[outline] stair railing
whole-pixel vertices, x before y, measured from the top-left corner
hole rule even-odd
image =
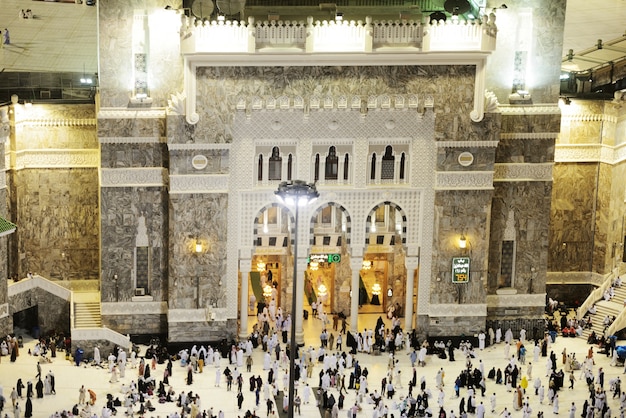
[[[605,330],[604,335],[606,336],[610,336],[621,330],[626,327],[626,310],[622,309],[610,326]]]
[[[590,293],[588,297],[578,309],[577,312],[577,318],[578,320],[582,319],[591,307],[598,301],[603,298],[604,293],[612,284],[614,280],[615,276],[615,272],[612,272],[608,274],[607,278],[600,286]]]
[[[75,308],[74,297],[74,293],[75,292],[71,291],[70,298],[70,330],[74,329],[75,327]]]

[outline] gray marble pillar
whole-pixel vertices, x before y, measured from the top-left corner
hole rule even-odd
[[[352,297],[351,295],[350,324],[350,331],[354,333],[358,332],[358,318],[359,296],[359,283],[360,271],[362,267],[363,259],[362,257],[352,257],[351,260],[352,275],[351,288]]]
[[[307,267],[307,258],[297,258],[297,277],[293,279],[297,281],[297,288],[295,293],[292,297],[296,297],[296,312],[292,312],[292,320],[296,320],[296,341],[298,345],[302,345],[304,343],[303,326],[303,310],[304,288],[304,272]]]
[[[405,332],[407,333],[411,332],[413,328],[413,309],[414,281],[415,273],[418,267],[419,263],[419,259],[416,257],[410,257],[406,259],[406,268],[407,272],[406,283],[406,289],[405,293],[406,297],[405,302],[405,326],[404,324]]]
[[[246,340],[248,333],[248,301],[249,297],[248,293],[249,287],[249,274],[251,270],[251,259],[241,259],[240,262],[239,269],[241,277],[240,306],[240,321],[239,338],[242,340]]]

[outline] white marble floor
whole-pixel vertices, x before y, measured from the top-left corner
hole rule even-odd
[[[91,74],[98,72],[97,59],[97,8],[83,4],[64,3],[43,1],[0,0],[0,30],[4,32],[5,28],[9,30],[11,43],[0,48],[0,71],[67,72],[84,72]],[[23,19],[18,16],[21,9],[31,9],[34,15],[34,19]]]
[[[56,377],[56,394],[33,400],[34,417],[47,417],[57,411],[71,408],[78,401],[78,389],[82,385],[95,391],[98,398],[93,411],[100,415],[107,392],[121,397],[120,389],[122,385],[136,379],[136,370],[128,369],[125,378],[114,384],[109,383],[109,375],[105,370],[88,367],[77,367],[67,360],[62,353],[50,364],[44,365],[43,372],[53,371]],[[236,392],[227,392],[224,384],[218,388],[214,387],[215,376],[214,367],[206,367],[204,374],[195,374],[193,386],[186,386],[184,369],[176,363],[170,383],[177,393],[192,391],[200,394],[203,410],[213,406],[214,411],[223,410],[226,418],[243,416],[243,411],[255,409],[255,395],[247,390],[247,381],[250,375],[244,372],[244,402],[242,411],[236,409]],[[3,357],[0,366],[0,384],[8,401],[3,414],[10,411],[10,393],[18,378],[35,381],[37,358],[27,354],[28,347],[33,347],[34,342],[30,341],[25,346],[16,362],[10,363],[8,357]],[[453,383],[455,378],[464,367],[464,362],[457,353],[457,359],[454,363],[436,358],[428,358],[426,366],[417,370],[419,380],[424,374],[428,387],[435,393],[435,375],[442,366],[445,372],[445,407],[448,413],[453,408],[458,415],[459,399],[454,397]],[[371,388],[380,390],[380,381],[387,371],[387,355],[378,356],[357,354],[360,363],[369,370],[369,383]],[[562,389],[560,393],[560,415],[567,415],[571,402],[575,402],[580,414],[584,400],[589,394],[582,381],[578,380],[574,390]],[[583,359],[589,349],[584,340],[558,337],[556,342],[551,348],[560,360],[563,348]],[[496,393],[498,400],[496,413],[487,413],[488,417],[499,416],[505,406],[512,410],[513,394],[506,391],[506,387],[487,381],[487,394]],[[485,363],[487,371],[494,366],[504,369],[505,363],[503,344],[479,352],[479,358]],[[408,392],[408,379],[412,372],[407,351],[400,351],[397,355],[402,372],[404,388],[398,390],[395,400]],[[305,321],[305,345],[318,346],[321,320],[310,318]],[[623,367],[611,367],[609,358],[596,355],[595,372],[600,367],[604,367],[607,390],[609,380],[623,373]],[[534,417],[539,410],[544,411],[546,417],[553,415],[552,407],[538,402],[538,398],[529,392]],[[254,363],[252,373],[267,379],[267,373],[262,370],[262,353],[259,348],[253,355]],[[145,416],[165,417],[176,409],[173,404],[156,404],[157,410]],[[533,377],[540,376],[547,388],[546,358],[541,358],[533,370]],[[360,315],[359,330],[371,326],[379,315]],[[319,410],[312,404],[302,405],[302,416],[319,417]],[[372,417],[372,406],[364,404],[360,417]],[[619,414],[619,402],[609,397],[614,417]],[[346,396],[346,405],[350,405],[357,398],[353,390]],[[162,378],[164,365],[158,365],[153,375],[158,379]],[[265,417],[265,404],[262,398],[258,412],[259,416]],[[478,396],[477,400],[489,405],[488,397],[482,398]],[[522,417],[521,411],[513,411],[512,417]],[[316,387],[318,378],[314,378],[309,384]],[[393,400],[385,401],[390,409],[393,405]],[[227,360],[222,360],[222,371],[227,364]],[[398,411],[390,410],[395,416],[399,416]],[[278,381],[280,390],[282,379],[280,375]],[[436,397],[430,403],[436,406]],[[317,366],[313,376],[321,369]],[[532,362],[532,353],[527,356]]]

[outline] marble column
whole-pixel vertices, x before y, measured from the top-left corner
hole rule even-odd
[[[404,324],[405,332],[407,333],[411,332],[413,328],[413,299],[415,286],[414,285],[414,281],[415,273],[418,267],[419,263],[419,259],[416,257],[410,257],[406,259],[406,271],[407,269],[406,287],[405,294],[406,292],[405,307],[405,326]]]
[[[350,261],[351,265],[352,272],[351,291],[352,296],[351,297],[350,322],[350,331],[354,333],[358,332],[358,318],[359,296],[359,285],[360,271],[362,267],[363,259],[362,257],[352,257]]]
[[[307,267],[307,258],[297,258],[297,269],[298,277],[293,279],[297,281],[297,285],[296,294],[291,296],[296,298],[296,312],[292,313],[292,320],[296,320],[296,341],[298,345],[302,345],[304,343],[303,320],[303,310],[304,288],[304,273]]]
[[[240,262],[239,269],[241,276],[240,303],[240,320],[239,339],[246,340],[248,333],[247,329],[248,327],[248,303],[249,297],[248,293],[249,287],[249,274],[251,270],[251,259],[241,259]]]

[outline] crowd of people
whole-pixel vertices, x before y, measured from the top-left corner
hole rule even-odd
[[[453,343],[451,339],[420,339],[415,331],[405,333],[397,316],[390,319],[377,318],[376,325],[355,333],[346,330],[345,318],[335,314],[321,316],[313,316],[321,331],[319,342],[300,348],[295,363],[295,381],[294,406],[297,412],[314,404],[325,418],[338,418],[342,412],[352,418],[371,410],[372,418],[412,417],[466,418],[468,414],[481,418],[498,415],[507,418],[517,413],[528,418],[533,410],[543,413],[543,409],[550,408],[555,415],[560,411],[559,398],[569,380],[569,390],[574,390],[574,382],[583,381],[589,398],[582,407],[584,418],[610,418],[611,406],[623,416],[626,402],[619,377],[608,379],[610,396],[605,392],[604,369],[596,365],[593,344],[583,357],[564,349],[560,359],[552,348],[555,342],[548,331],[537,340],[527,339],[526,330],[496,329],[490,328],[470,338],[462,338]],[[226,391],[222,398],[236,403],[238,417],[265,416],[275,418],[289,406],[289,350],[285,322],[291,320],[278,309],[256,323],[247,339],[213,346],[196,344],[171,354],[165,344],[153,343],[143,353],[135,347],[116,347],[104,356],[96,346],[89,358],[78,359],[79,348],[73,353],[76,364],[107,375],[111,388],[100,401],[90,385],[81,385],[77,392],[78,403],[69,401],[67,409],[49,413],[51,417],[107,418],[116,415],[154,416],[157,412],[169,418],[189,417],[209,417],[226,418],[221,404],[207,405],[206,398],[215,403],[215,396],[196,386],[198,381],[213,381],[213,391]],[[71,342],[60,336],[50,336],[35,342],[26,354],[37,358],[37,373],[33,379],[17,377],[15,387],[8,391],[11,403],[3,406],[17,418],[33,416],[33,399],[43,399],[56,393],[55,378],[52,368],[57,348],[70,353]],[[19,361],[19,341],[14,336],[0,345],[14,361]],[[614,339],[596,348],[614,360],[616,351]],[[446,386],[446,372],[452,373],[452,385]],[[503,398],[502,393],[510,393],[513,403]],[[41,369],[53,361],[47,374]],[[545,374],[539,365],[545,360]]]

